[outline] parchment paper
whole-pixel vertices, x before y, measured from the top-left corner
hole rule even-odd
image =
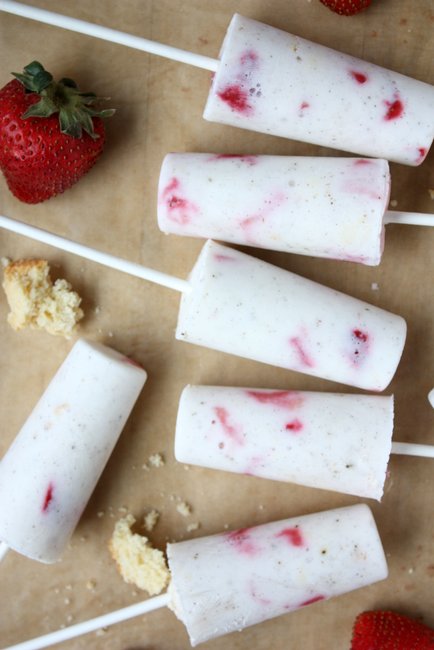
[[[0,567],[0,646],[5,646],[137,602],[147,595],[122,581],[106,548],[115,522],[127,510],[139,518],[152,507],[161,512],[160,522],[148,537],[162,550],[167,542],[213,533],[358,502],[358,498],[177,464],[172,453],[178,397],[187,383],[351,392],[351,388],[174,341],[179,294],[20,237],[0,231],[0,255],[15,258],[42,256],[52,263],[54,275],[68,278],[82,297],[86,314],[79,335],[108,344],[142,362],[150,377],[61,562],[47,567],[10,551]],[[185,278],[202,247],[202,241],[160,234],[156,222],[156,192],[160,163],[168,151],[336,155],[335,151],[205,122],[201,117],[211,76],[205,71],[10,15],[0,14],[1,86],[33,59],[38,59],[57,77],[74,77],[81,87],[107,97],[118,112],[107,124],[108,140],[104,155],[91,172],[66,194],[34,207],[18,202],[0,179],[0,210],[5,214],[48,229],[81,242]],[[374,0],[372,7],[353,19],[336,16],[315,0],[182,0],[75,0],[38,0],[38,6],[215,57],[234,11],[433,84],[434,8],[431,0]],[[386,551],[391,575],[386,581],[208,643],[209,649],[348,650],[354,616],[367,608],[389,608],[418,617],[434,627],[434,519],[433,515],[434,461],[393,456],[383,503],[371,502]],[[432,303],[434,229],[390,225],[387,229],[385,253],[379,268],[250,249],[258,257],[402,315],[408,321],[409,333],[402,362],[386,394],[396,394],[395,440],[434,444],[433,412],[425,396],[434,385]],[[6,324],[7,305],[4,295],[0,295],[0,454],[5,452],[74,342],[34,331],[15,332]],[[63,649],[182,650],[190,648],[185,628],[168,609],[62,644]],[[434,189],[433,150],[420,168],[392,165],[392,199],[399,209],[433,212],[434,204],[428,189]],[[165,467],[142,469],[151,453],[163,453]],[[175,510],[179,498],[192,505],[192,514],[185,518]],[[187,526],[198,521],[199,529],[188,533]]]

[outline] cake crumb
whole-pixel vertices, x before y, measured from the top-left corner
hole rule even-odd
[[[97,517],[100,518],[102,518],[105,514],[105,512],[103,511],[98,511],[97,513]]]
[[[178,513],[185,517],[189,516],[191,514],[192,510],[191,506],[186,502],[184,501],[180,501],[176,506],[176,511],[177,509]]]
[[[158,522],[160,515],[160,514],[157,510],[153,509],[151,511],[147,513],[144,517],[143,523],[144,527],[147,532],[151,532],[154,528]]]
[[[109,544],[109,549],[121,575],[126,582],[146,591],[151,595],[157,595],[166,587],[170,579],[170,574],[163,553],[159,550],[153,548],[146,537],[132,532],[131,528],[137,520],[130,514],[117,522]]]
[[[159,453],[155,453],[150,456],[148,460],[150,464],[154,467],[159,468],[165,465],[165,460],[163,454]]]
[[[63,279],[58,279],[53,283],[50,276],[50,269],[47,261],[42,259],[28,259],[11,262],[4,268],[4,275],[3,286],[10,309],[7,320],[13,329],[17,331],[27,327],[33,329],[44,330],[50,334],[62,336],[68,339],[75,331],[78,322],[83,318],[84,314],[80,306],[81,298],[72,288],[71,284]]]
[[[196,522],[189,524],[186,529],[187,532],[192,532],[198,530],[200,527],[200,522]]]
[[[374,282],[371,283],[371,288],[373,291],[377,291],[379,290],[379,286],[378,283]]]
[[[96,581],[94,580],[88,580],[86,583],[86,589],[91,590],[95,590],[96,586]]]
[[[118,508],[118,512],[122,514],[127,514],[128,510],[129,509],[125,506],[121,506]]]
[[[390,206],[394,208],[397,207],[398,203],[399,202],[395,199],[392,199],[390,202]]]

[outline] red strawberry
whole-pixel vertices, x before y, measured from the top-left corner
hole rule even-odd
[[[13,73],[16,78],[0,90],[0,167],[11,191],[18,199],[27,203],[38,203],[58,194],[72,186],[92,167],[104,149],[105,129],[101,118],[113,115],[113,110],[96,111],[93,107],[98,98],[92,93],[81,93],[74,82],[69,79],[62,79],[57,84],[40,63],[35,61],[24,68],[24,74]]]
[[[356,14],[365,9],[370,5],[372,0],[320,0],[322,3],[336,13],[349,16]]]
[[[389,611],[369,611],[361,614],[357,617],[354,626],[351,650],[434,650],[434,630],[411,618]]]

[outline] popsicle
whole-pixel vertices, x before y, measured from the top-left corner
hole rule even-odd
[[[386,578],[388,571],[382,544],[369,506],[361,504],[303,516],[167,545],[167,554],[172,580],[167,594],[143,602],[14,646],[7,650],[36,650],[153,610],[166,605],[170,607],[186,627],[192,646],[298,609],[371,584]]]
[[[94,489],[146,380],[146,372],[135,362],[109,347],[82,339],[78,339],[0,463],[0,540],[8,547],[30,558],[46,563],[52,563],[60,558]]]
[[[204,114],[205,119],[239,127],[339,149],[363,155],[383,158],[410,165],[418,165],[425,159],[434,137],[434,87],[422,82],[317,44],[256,21],[234,14],[222,46],[219,60],[189,52],[59,14],[9,0],[0,0],[0,10],[200,67],[215,72]]]
[[[182,295],[176,331],[177,339],[281,367],[370,390],[381,391],[390,383],[399,362],[405,341],[406,323],[401,317],[306,279],[240,252],[210,241],[206,242],[187,281],[108,255],[15,220],[0,215],[0,227],[8,229],[180,291]]]
[[[393,426],[393,396],[357,395],[215,386],[189,386],[182,391],[177,417],[175,440],[175,457],[179,462],[335,491],[381,500],[383,493],[390,453],[396,453],[434,457],[434,446],[392,442]]]
[[[390,175],[387,161],[362,158],[326,158],[293,156],[239,155],[196,153],[170,153],[164,159],[160,174],[158,194],[158,223],[162,232],[186,236],[210,238],[239,244],[300,254],[351,261],[371,265],[379,264],[382,256],[386,223],[408,223],[434,226],[434,215],[387,211],[390,192]]]

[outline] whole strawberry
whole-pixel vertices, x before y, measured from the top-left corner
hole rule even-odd
[[[371,0],[320,0],[322,3],[336,13],[349,16],[354,15],[367,8],[371,4]]]
[[[56,83],[40,63],[34,61],[24,68],[24,74],[13,73],[16,79],[11,81],[0,90],[0,166],[11,192],[20,200],[27,203],[36,203],[44,201],[66,190],[79,180],[93,165],[103,151],[105,139],[105,129],[101,118],[110,116],[115,112],[111,109],[99,111],[93,107],[98,98],[92,93],[81,93],[74,81],[65,78]]]
[[[351,650],[434,650],[434,630],[413,619],[390,611],[369,611],[361,614],[357,617],[354,626]]]

